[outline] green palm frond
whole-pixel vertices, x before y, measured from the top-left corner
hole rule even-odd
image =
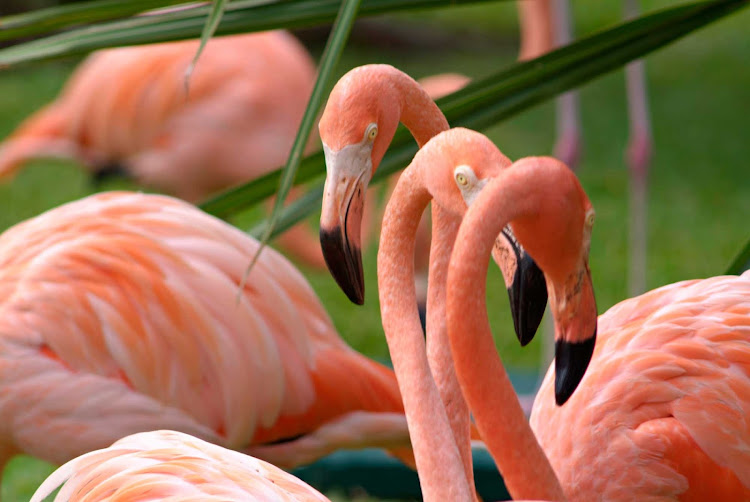
[[[35,40],[0,49],[0,67],[54,58],[83,54],[99,49],[118,46],[161,42],[200,37],[211,6],[203,6],[195,8],[176,10],[154,15],[132,17],[117,21],[95,24],[48,36]],[[287,29],[333,23],[341,4],[341,0],[289,0],[278,2],[271,2],[260,0],[236,0],[227,5],[215,35],[234,34],[283,28]],[[358,13],[361,17],[410,10],[482,3],[493,0],[362,0]],[[1,27],[10,18],[0,18]],[[99,4],[100,0],[90,4]]]
[[[287,163],[282,172],[276,200],[269,220],[261,239],[261,244],[251,262],[248,272],[257,260],[261,252],[274,231],[275,223],[284,208],[283,203],[292,187],[297,170],[316,118],[324,99],[324,93],[328,87],[333,71],[340,58],[354,23],[361,0],[342,0],[341,8],[330,34],[319,65],[318,75],[309,101],[290,153]]]

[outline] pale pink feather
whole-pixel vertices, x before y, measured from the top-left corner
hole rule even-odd
[[[368,436],[360,436],[374,427],[367,418],[384,425],[389,447],[409,446],[397,384],[392,371],[355,352],[341,340],[319,300],[300,272],[273,249],[265,249],[241,292],[239,283],[259,243],[231,226],[171,197],[131,193],[104,193],[68,204],[14,227],[0,236],[0,451],[0,465],[14,453],[22,451],[58,464],[84,452],[103,447],[126,434],[162,428],[177,429],[238,450],[311,433],[320,427],[338,424],[337,432],[358,447],[368,444]],[[283,445],[289,455],[275,461],[294,466],[294,441]],[[344,439],[329,448],[347,446]],[[307,446],[303,461],[312,459]]]
[[[212,444],[179,432],[162,430],[136,434],[123,438],[107,448],[85,454],[67,463],[52,474],[38,489],[30,502],[42,502],[53,490],[62,485],[61,490],[55,498],[56,502],[141,502],[157,500],[179,502],[225,501],[292,502],[324,502],[328,499],[311,487],[293,476],[264,461]]]

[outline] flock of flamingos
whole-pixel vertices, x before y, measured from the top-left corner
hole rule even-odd
[[[322,142],[328,168],[321,219],[320,243],[301,226],[287,236],[285,247],[310,264],[327,267],[353,302],[364,301],[361,244],[377,218],[365,193],[400,121],[410,129],[421,149],[393,186],[382,220],[377,267],[382,320],[394,371],[348,348],[302,274],[276,250],[265,250],[244,284],[242,275],[259,244],[250,236],[174,197],[127,192],[102,193],[59,207],[11,228],[0,237],[0,469],[16,454],[24,453],[62,465],[39,488],[31,501],[41,501],[62,484],[56,500],[84,501],[197,500],[327,500],[319,492],[280,469],[311,462],[339,448],[382,447],[418,471],[425,501],[475,501],[470,441],[483,440],[515,500],[750,500],[750,274],[679,282],[624,301],[598,317],[588,261],[594,210],[571,168],[550,156],[509,160],[485,135],[450,127],[432,98],[467,83],[457,75],[421,84],[390,65],[367,65],[349,71],[332,90],[311,149]],[[287,32],[221,37],[208,44],[185,99],[181,77],[198,44],[193,41],[102,51],[85,60],[57,100],[30,118],[0,146],[0,175],[10,175],[32,156],[70,156],[97,171],[123,167],[137,181],[192,202],[284,163],[314,82],[315,68],[304,48]],[[525,345],[534,335],[548,300],[555,324],[555,357],[527,419],[495,349],[486,315],[485,276],[491,255],[504,274],[518,340]],[[431,201],[431,230],[419,219]],[[420,324],[418,304],[426,301],[426,330]],[[414,284],[419,273],[429,277],[426,291]]]

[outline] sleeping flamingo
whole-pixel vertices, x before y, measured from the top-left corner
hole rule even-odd
[[[364,300],[364,285],[361,255],[361,223],[367,187],[386,151],[400,121],[410,130],[420,147],[436,134],[449,128],[447,120],[427,92],[411,77],[390,65],[374,64],[354,68],[342,77],[332,90],[319,124],[319,130],[326,158],[327,174],[323,197],[320,230],[322,249],[329,269],[339,285],[354,303],[362,304]],[[508,242],[501,238],[498,242],[505,260],[504,269],[516,332],[523,345],[532,339],[541,320],[546,302],[546,292],[541,273],[531,259],[508,237]]]
[[[275,31],[214,38],[208,43],[191,78],[189,93],[184,88],[184,73],[196,52],[199,40],[191,40],[104,50],[94,53],[77,68],[58,98],[25,121],[0,147],[0,177],[9,177],[33,157],[61,157],[75,159],[95,174],[118,169],[143,186],[160,190],[195,203],[214,192],[265,174],[283,164],[288,156],[315,80],[315,64],[303,46],[290,33]],[[325,268],[317,236],[302,224],[280,236],[280,243],[304,263],[317,268]],[[313,134],[310,146],[318,141]]]
[[[404,402],[425,500],[469,500],[473,495],[470,458],[466,457],[466,421],[462,425],[456,417],[463,401],[457,387],[439,375],[450,375],[453,364],[445,328],[437,332],[440,336],[431,337],[431,312],[428,308],[428,355],[419,327],[414,300],[415,291],[412,284],[414,237],[419,217],[431,199],[434,213],[450,224],[447,230],[435,231],[434,235],[450,237],[444,240],[434,242],[431,257],[441,258],[432,264],[432,271],[441,270],[440,281],[431,279],[431,296],[437,299],[435,311],[445,313],[445,276],[448,264],[444,254],[449,253],[462,215],[493,177],[502,177],[510,163],[484,135],[460,128],[441,133],[424,145],[407,169],[403,172],[386,210],[378,256],[378,279],[383,326]],[[556,399],[562,403],[571,396],[585,370],[594,344],[596,312],[588,274],[583,275],[583,284],[590,284],[577,292],[584,300],[581,304],[593,325],[586,330],[587,336],[582,338],[573,328],[561,331],[557,347],[558,353]],[[511,387],[518,412],[525,423],[525,418]],[[519,496],[537,497],[541,493],[532,491]],[[494,377],[484,381],[488,389],[494,385]],[[547,461],[547,475],[555,476]],[[539,475],[545,474],[543,467],[536,466]]]
[[[599,318],[597,341],[589,366],[575,393],[564,406],[554,406],[551,394],[559,405],[560,348],[566,338],[580,340],[597,327],[587,262],[594,211],[576,178],[564,164],[552,158],[521,159],[489,181],[464,215],[449,266],[447,285],[448,336],[460,386],[482,434],[513,496],[560,500],[560,486],[569,500],[750,500],[750,430],[746,418],[750,410],[750,274],[676,283],[618,304]],[[550,368],[535,403],[529,428],[495,349],[486,316],[484,280],[495,234],[510,222],[516,236],[545,272],[558,341],[555,383]],[[461,186],[467,165],[457,165],[453,172],[455,183]],[[448,172],[436,183],[448,184]],[[460,467],[460,458],[454,455],[451,462]],[[469,167],[479,170],[484,166],[477,162]],[[414,443],[418,460],[421,447]]]
[[[42,502],[57,486],[64,485],[54,500],[58,502],[80,502],[98,500],[113,502],[132,502],[157,500],[186,502],[223,501],[235,501],[324,502],[329,500],[311,487],[288,473],[268,463],[179,432],[161,430],[131,435],[117,441],[110,447],[88,453],[72,460],[53,473],[36,491],[30,502]]]
[[[107,445],[129,433],[166,428],[180,430],[217,444],[246,452],[285,468],[309,462],[340,448],[384,446],[409,463],[411,454],[402,404],[393,371],[353,351],[341,340],[322,305],[301,273],[273,249],[263,253],[242,290],[240,286],[249,258],[257,250],[258,242],[237,229],[172,197],[123,192],[98,194],[57,208],[5,231],[0,238],[0,417],[0,470],[13,455],[23,452],[57,464]]]

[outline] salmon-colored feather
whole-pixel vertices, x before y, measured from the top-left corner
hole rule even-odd
[[[562,407],[553,406],[553,370],[548,372],[534,406],[530,422],[569,496],[572,500],[591,500],[591,494],[609,500],[750,500],[750,301],[750,271],[739,277],[729,276],[676,283],[620,303],[599,318],[599,332],[595,351],[586,374],[571,400]]]
[[[354,426],[372,431],[370,421],[387,424],[390,448],[409,446],[398,387],[392,371],[352,350],[342,341],[308,282],[287,260],[271,249],[264,251],[240,293],[239,284],[258,243],[240,231],[180,201],[169,197],[122,192],[100,194],[61,207],[7,230],[0,239],[0,442],[49,461],[61,463],[81,453],[102,447],[129,433],[169,427],[233,448],[244,449],[280,440],[293,440],[284,446],[285,456],[272,459],[287,466],[296,464],[294,439],[355,414]],[[368,445],[368,439],[347,428],[355,447]],[[265,446],[270,457],[274,446]]]
[[[32,502],[40,502],[57,487],[63,485],[54,501],[83,502],[132,502],[160,500],[177,502],[230,501],[324,502],[329,500],[308,485],[289,474],[264,461],[214,445],[188,435],[172,431],[162,430],[136,434],[123,438],[107,448],[91,452],[69,462],[53,473],[39,488],[32,498]]]

